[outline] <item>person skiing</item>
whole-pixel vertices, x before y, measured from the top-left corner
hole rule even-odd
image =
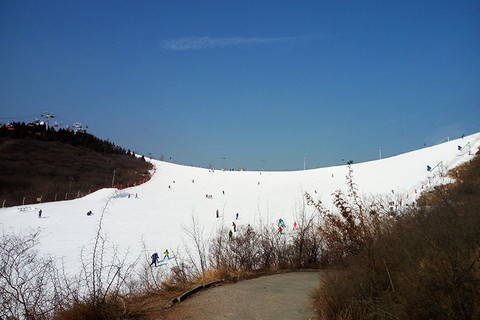
[[[232,240],[233,234],[231,229],[229,232],[229,239]]]
[[[232,224],[234,228],[234,232],[236,232],[236,225],[234,221]]]
[[[42,212],[42,210],[40,210],[38,216],[40,218],[41,218]]]
[[[236,216],[236,220],[238,220],[239,214],[237,211]]]
[[[297,224],[295,220],[293,227],[294,230],[297,230]]]
[[[219,211],[217,208],[216,213],[216,218],[219,218]]]
[[[153,253],[151,257],[152,261],[150,264],[150,267],[153,263],[154,264],[156,268],[157,264],[158,258],[158,253],[156,252],[154,253]]]
[[[163,261],[164,259],[165,261],[165,258],[171,259],[169,257],[169,253],[167,248],[164,253]]]

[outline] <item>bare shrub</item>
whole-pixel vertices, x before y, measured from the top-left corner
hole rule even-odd
[[[107,238],[102,229],[103,218],[106,212],[111,199],[110,197],[103,207],[96,235],[91,251],[82,248],[81,255],[81,269],[79,275],[69,280],[68,284],[71,301],[69,308],[60,313],[61,319],[76,319],[80,318],[93,319],[116,319],[125,315],[126,311],[123,299],[125,295],[128,295],[128,290],[137,260],[132,263],[127,263],[128,252],[121,257],[117,247],[113,245],[109,245]]]
[[[324,250],[323,254],[329,262],[341,262],[347,254],[358,252],[370,244],[379,236],[385,232],[390,224],[388,222],[395,217],[386,213],[378,203],[365,203],[358,193],[357,187],[353,179],[353,169],[349,164],[346,179],[348,189],[346,193],[342,190],[338,190],[333,193],[334,200],[334,204],[338,212],[331,212],[325,208],[320,200],[315,202],[309,194],[305,192],[305,197],[308,205],[314,206],[323,222],[319,227],[323,243]]]
[[[203,274],[208,266],[207,254],[208,244],[208,240],[205,235],[204,228],[200,228],[199,225],[198,216],[197,218],[192,214],[191,218],[192,222],[190,226],[183,226],[183,229],[186,233],[188,238],[192,241],[193,247],[188,243],[184,241],[184,247],[190,263],[195,269],[198,274]],[[182,268],[186,268],[186,266],[182,266]]]
[[[322,251],[323,234],[320,231],[319,213],[314,211],[311,215],[307,215],[305,203],[302,203],[302,206],[296,214],[295,220],[297,224],[297,228],[292,235],[292,240],[291,247],[292,257],[291,266],[295,268],[317,267],[317,263]]]
[[[142,238],[142,245],[143,247],[141,256],[143,261],[140,265],[140,269],[136,272],[136,276],[131,279],[128,283],[130,293],[138,295],[142,294],[146,294],[156,292],[162,289],[162,282],[166,280],[167,274],[166,269],[162,268],[152,268],[149,262],[151,252],[148,250],[146,244]]]
[[[343,264],[325,274],[317,294],[317,309],[320,316],[326,319],[480,319],[480,236],[479,232],[480,228],[480,174],[475,174],[480,166],[479,158],[477,157],[469,164],[473,170],[462,168],[460,176],[461,182],[437,187],[420,199],[421,205],[404,212],[395,219],[395,224],[386,219],[388,226],[377,233],[371,233],[373,241],[367,241],[363,247],[342,257]]]
[[[226,248],[226,256],[229,258],[227,263],[228,269],[232,271],[243,270],[257,270],[260,265],[260,257],[261,253],[257,245],[258,235],[255,233],[248,230],[240,230],[230,239]]]
[[[2,233],[0,241],[0,318],[5,319],[47,319],[51,317],[55,310],[60,307],[63,292],[60,288],[60,284],[53,259],[48,257],[44,258],[40,257],[36,248],[38,244],[39,231],[28,233],[26,234]]]

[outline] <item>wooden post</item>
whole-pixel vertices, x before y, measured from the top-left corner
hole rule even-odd
[[[2,207],[4,208],[5,206],[6,199],[4,199]]]

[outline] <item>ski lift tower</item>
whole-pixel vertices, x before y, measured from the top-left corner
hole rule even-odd
[[[51,118],[54,118],[54,115],[50,112],[46,111],[42,113],[41,117],[46,118],[45,122],[47,126],[47,131],[49,128],[49,122]]]
[[[468,154],[471,155],[471,145],[469,141],[467,144],[463,146],[463,147],[459,145],[458,148],[458,150],[464,152],[468,151]]]
[[[438,162],[433,168],[431,166],[427,165],[427,171],[431,172],[432,174],[435,169],[439,169],[436,171],[439,171],[442,178],[444,177],[444,173],[445,169],[443,163],[443,161]]]

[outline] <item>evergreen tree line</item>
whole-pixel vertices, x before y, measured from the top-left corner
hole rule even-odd
[[[8,125],[4,125],[0,127],[0,138],[7,138],[18,139],[31,138],[43,141],[57,141],[69,144],[75,146],[82,146],[100,153],[120,155],[125,155],[134,156],[134,153],[129,150],[122,148],[107,140],[107,141],[98,138],[91,134],[85,132],[69,130],[63,128],[56,130],[52,127],[48,127],[44,124],[28,124],[16,122]]]

